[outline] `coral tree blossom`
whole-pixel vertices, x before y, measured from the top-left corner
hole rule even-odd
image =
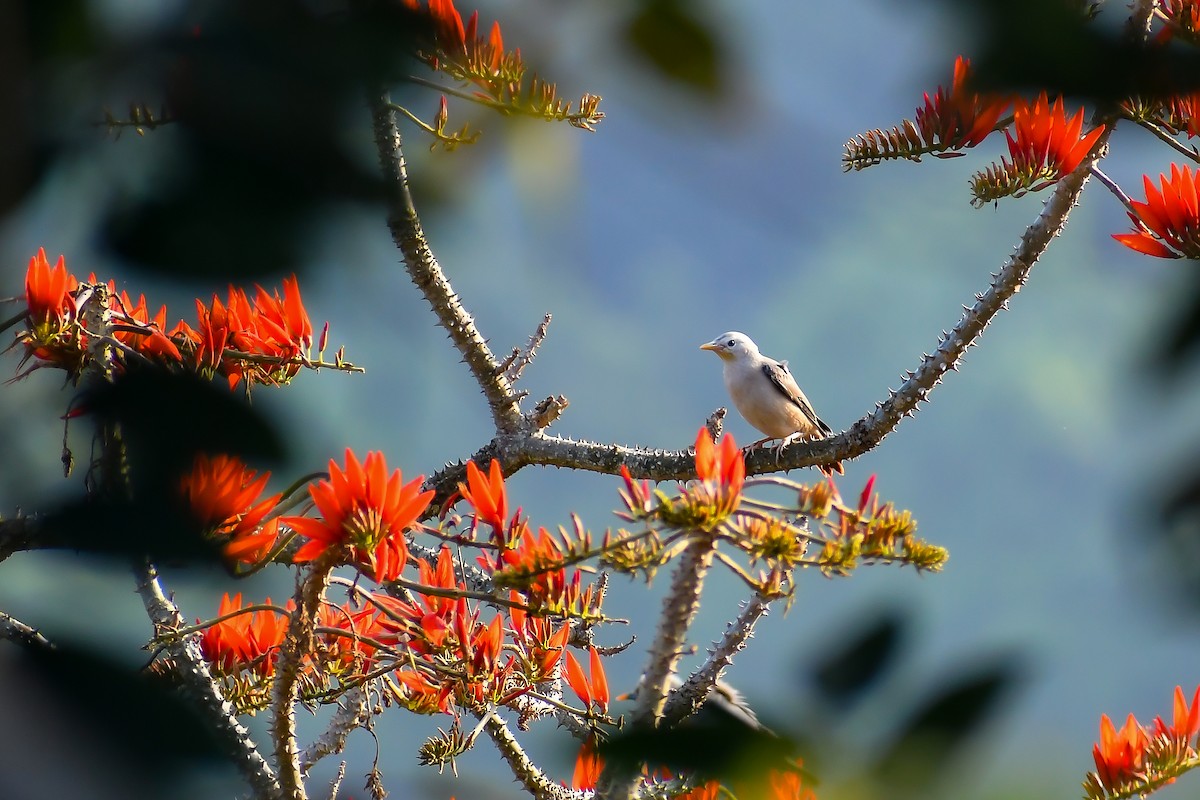
[[[266,472],[259,476],[236,457],[199,453],[195,458],[191,471],[180,480],[180,493],[199,523],[209,535],[225,538],[224,551],[227,557],[245,563],[255,563],[267,555],[276,540],[276,526],[273,521],[263,524],[266,517],[279,501],[280,494],[259,501],[271,473]]]
[[[1135,226],[1135,233],[1113,234],[1114,239],[1132,249],[1148,255],[1165,258],[1200,258],[1200,208],[1195,177],[1190,167],[1172,164],[1170,177],[1160,173],[1160,188],[1156,187],[1149,176],[1143,176],[1146,202],[1131,201],[1132,211],[1129,215]]]
[[[718,445],[714,443],[707,429],[701,427],[695,443],[695,461],[697,475],[701,483],[697,499],[706,500],[712,503],[719,518],[727,516],[735,510],[740,502],[745,476],[745,464],[744,457],[733,436],[726,434]]]
[[[404,532],[415,524],[428,505],[434,493],[421,490],[424,475],[405,484],[399,468],[388,475],[385,459],[380,452],[370,452],[362,465],[348,449],[344,471],[331,459],[329,466],[329,478],[309,487],[310,494],[321,516],[320,520],[303,517],[288,517],[283,522],[308,540],[294,555],[295,563],[306,563],[330,553],[340,553],[340,560],[354,563],[377,582],[395,580],[408,560]]]

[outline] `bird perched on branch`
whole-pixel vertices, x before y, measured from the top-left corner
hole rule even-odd
[[[833,433],[829,426],[819,417],[791,374],[786,361],[777,361],[761,354],[755,343],[745,334],[735,331],[725,333],[700,347],[718,354],[723,363],[724,382],[734,405],[747,422],[767,436],[750,447],[777,439],[781,440],[776,453],[791,442],[825,438]],[[840,461],[820,468],[823,473],[843,472]]]

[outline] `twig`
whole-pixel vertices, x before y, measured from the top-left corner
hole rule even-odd
[[[337,554],[331,551],[319,557],[302,576],[295,595],[296,605],[280,648],[272,694],[272,722],[271,733],[282,792],[285,800],[307,800],[301,769],[295,714],[302,663],[306,654],[312,651],[317,615]]]
[[[45,649],[53,649],[54,645],[42,634],[35,628],[3,612],[0,612],[0,639],[6,639],[33,647]]]
[[[493,712],[484,717],[484,729],[493,742],[508,765],[517,781],[537,800],[568,800],[582,797],[581,793],[571,791],[549,779],[532,761],[508,728],[506,722]]]
[[[730,665],[735,654],[744,649],[758,620],[768,613],[769,601],[756,594],[744,606],[737,618],[728,624],[722,640],[711,650],[708,659],[681,686],[672,693],[663,710],[663,724],[672,725],[697,712],[721,676],[724,669]]]
[[[329,800],[337,800],[339,790],[345,775],[346,767],[346,762],[342,761],[335,776],[330,782]]]
[[[530,338],[529,342],[523,350],[518,350],[515,357],[505,370],[505,375],[509,382],[515,384],[520,378],[523,372],[533,360],[538,349],[547,336],[549,325],[552,319],[552,315],[547,313]]]
[[[361,686],[355,686],[345,693],[325,732],[308,746],[300,755],[300,768],[303,773],[307,773],[313,765],[326,756],[344,751],[346,741],[350,733],[361,725],[367,717],[367,694]],[[341,769],[344,773],[344,762]]]
[[[1132,204],[1131,198],[1122,190],[1118,184],[1110,178],[1097,166],[1093,166],[1091,170],[1092,175],[1114,195],[1125,208],[1129,214],[1138,219],[1137,213]]]
[[[1159,126],[1147,120],[1136,119],[1135,122],[1172,148],[1190,160],[1200,162],[1200,154],[1193,148],[1187,147],[1172,136],[1159,128]]]

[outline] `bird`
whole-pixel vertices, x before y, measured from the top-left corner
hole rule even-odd
[[[790,372],[786,361],[778,361],[763,355],[753,341],[743,332],[729,331],[699,347],[714,353],[722,359],[725,385],[734,405],[745,420],[766,436],[749,447],[754,447],[776,439],[782,440],[776,449],[777,458],[784,446],[792,442],[826,438],[834,432],[817,414]],[[840,462],[818,467],[826,475],[845,472]]]
[[[723,680],[718,679],[709,690],[697,714],[702,716],[699,721],[710,725],[717,724],[717,720],[734,722],[745,728],[764,731],[774,734],[760,721],[741,692]],[[645,678],[643,673],[632,691],[617,696],[617,701],[636,700],[643,686]],[[668,679],[667,694],[675,693],[683,684],[683,680],[676,674],[672,673]]]

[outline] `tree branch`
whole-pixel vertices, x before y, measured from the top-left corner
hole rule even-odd
[[[223,697],[199,649],[195,635],[181,640],[167,643],[164,648],[173,660],[185,694],[194,701],[198,712],[204,716],[213,730],[225,743],[239,769],[259,800],[282,800],[283,795],[274,773],[259,752],[248,731],[238,720],[234,709]],[[155,628],[155,634],[180,628],[185,622],[177,607],[163,592],[154,567],[147,563],[135,568],[138,593]]]
[[[54,648],[53,644],[35,628],[3,612],[0,612],[0,639],[5,639],[23,644],[30,647],[49,650]]]
[[[325,732],[302,752],[299,757],[300,771],[305,774],[321,759],[331,754],[343,752],[349,734],[362,725],[368,717],[368,703],[367,694],[362,686],[355,686],[346,692],[333,715]]]
[[[932,354],[923,354],[917,369],[908,371],[905,381],[871,412],[840,433],[826,439],[790,444],[777,454],[773,448],[759,448],[746,453],[747,476],[821,465],[856,458],[877,447],[906,417],[913,414],[948,372],[957,370],[965,351],[974,345],[989,324],[1027,280],[1029,272],[1063,228],[1107,142],[1116,116],[1104,117],[1107,127],[1090,156],[1055,186],[1037,219],[1024,231],[1017,249],[993,276],[989,288],[976,296],[952,330],[944,332]],[[634,477],[659,481],[695,478],[694,455],[690,449],[669,451],[640,447],[582,441],[535,431],[498,435],[471,457],[481,464],[498,458],[507,476],[528,465],[554,466],[614,474],[624,465]],[[465,466],[462,462],[448,465],[431,476],[426,484],[438,492],[435,504],[446,499],[465,478]]]
[[[671,694],[663,710],[663,723],[668,726],[673,725],[697,712],[704,703],[726,667],[730,665],[735,654],[745,648],[757,621],[768,613],[769,601],[756,594],[744,606],[738,617],[727,625],[724,637],[712,650],[703,665],[698,669]]]
[[[583,797],[581,793],[570,790],[557,784],[546,776],[528,756],[503,719],[492,712],[486,715],[483,722],[484,729],[510,768],[517,781],[537,800],[564,800]]]
[[[506,375],[447,279],[430,248],[417,215],[408,183],[406,164],[402,150],[401,139],[388,90],[374,90],[370,98],[375,140],[379,155],[384,182],[387,188],[388,218],[387,223],[395,244],[401,250],[409,277],[426,298],[439,322],[446,330],[487,399],[496,430],[501,433],[514,433],[522,428],[522,417],[518,400]]]

